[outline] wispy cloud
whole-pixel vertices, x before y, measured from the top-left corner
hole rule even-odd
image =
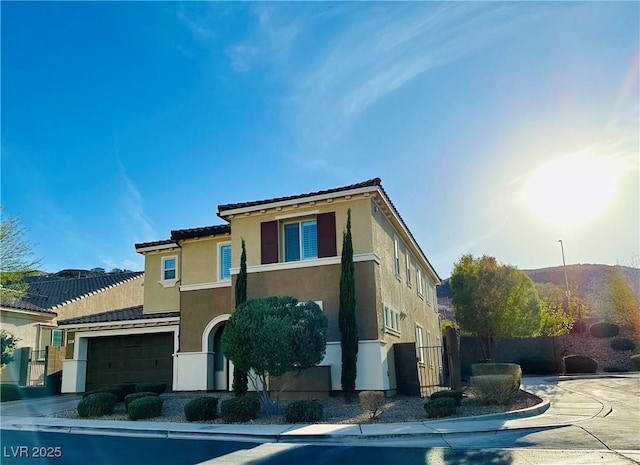
[[[119,161],[119,182],[122,187],[120,190],[119,202],[121,215],[120,221],[125,227],[132,239],[132,242],[143,242],[153,240],[157,237],[153,227],[152,221],[145,215],[143,206],[144,202],[142,196],[133,181],[127,174],[125,167]]]
[[[200,14],[196,16],[195,14],[185,8],[182,4],[176,13],[177,19],[182,23],[195,38],[200,39],[210,39],[216,37],[216,31],[207,24],[206,17],[204,21]],[[198,12],[202,14],[202,11]]]

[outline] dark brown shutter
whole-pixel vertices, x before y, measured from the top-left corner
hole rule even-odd
[[[318,214],[317,217],[317,228],[318,250],[318,258],[329,257],[333,257],[337,255],[336,240],[336,229],[335,212],[328,212],[330,213]]]
[[[261,264],[278,263],[278,221],[261,222]]]

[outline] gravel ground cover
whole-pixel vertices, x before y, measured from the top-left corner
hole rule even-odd
[[[357,401],[348,403],[341,397],[331,397],[317,400],[323,404],[324,418],[320,423],[341,424],[385,423],[422,421],[428,420],[423,406],[427,399],[398,395],[385,399],[384,413],[374,420],[370,419],[369,413],[361,407]],[[461,406],[453,417],[464,417],[496,413],[521,409],[533,406],[541,402],[539,398],[520,390],[512,399],[510,403],[505,405],[487,405],[471,392],[467,392],[467,397],[462,402]],[[234,395],[229,393],[206,393],[180,392],[160,395],[164,399],[163,410],[163,416],[145,421],[172,422],[187,422],[184,413],[184,405],[193,398],[204,395],[218,398],[219,402]],[[284,415],[269,416],[262,413],[258,418],[249,424],[285,424]],[[113,414],[99,417],[103,420],[128,420],[123,403],[118,403]],[[76,409],[60,412],[56,417],[71,418],[79,418]],[[221,418],[205,423],[225,423]],[[281,401],[282,408],[290,401]]]

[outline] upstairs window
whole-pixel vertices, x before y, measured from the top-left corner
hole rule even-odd
[[[400,279],[400,268],[399,247],[399,241],[397,237],[394,237],[394,258],[395,274],[398,279]]]
[[[219,280],[227,280],[231,279],[231,244],[224,244],[219,247]]]
[[[424,294],[424,284],[421,269],[417,267],[417,275],[416,279],[418,288],[417,289],[418,294],[421,296],[425,295]]]
[[[397,311],[385,305],[384,308],[384,325],[386,330],[397,333],[400,333],[400,313]]]
[[[411,261],[408,249],[407,252],[405,256],[406,266],[406,270],[407,282],[408,286],[411,286]]]
[[[175,280],[177,275],[177,257],[164,257],[162,260],[162,279],[166,281],[171,280]]]
[[[284,258],[286,262],[319,258],[318,257],[317,224],[315,219],[314,219],[284,225]]]

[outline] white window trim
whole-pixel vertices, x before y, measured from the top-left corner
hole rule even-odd
[[[294,221],[281,222],[279,226],[281,247],[281,257],[282,263],[295,263],[318,259],[317,255],[318,251],[317,226],[317,216],[307,217],[307,213]],[[302,228],[302,223],[311,221],[315,222],[316,228],[316,256],[314,257],[304,258]],[[298,224],[298,238],[299,254],[300,258],[297,260],[286,261],[286,250],[285,227],[292,224]]]
[[[417,290],[417,294],[422,298],[424,298],[424,279],[422,271],[420,267],[416,267],[416,272]]]
[[[394,236],[394,269],[397,280],[401,280],[400,271],[399,247],[399,240],[397,236]]]
[[[416,323],[416,347],[418,362],[421,364],[425,364],[424,343],[424,330],[422,326]]]
[[[229,278],[222,278],[222,252],[221,254],[222,247],[227,246],[231,247],[231,242],[218,243],[217,254],[217,259],[218,281],[221,282],[227,282],[231,281],[231,265],[229,271]],[[233,252],[231,248],[231,253]]]
[[[400,336],[401,332],[400,323],[401,317],[400,312],[385,304],[383,304],[383,317],[384,331],[394,335]]]
[[[162,284],[164,288],[170,287],[174,287],[176,283],[179,279],[179,265],[178,255],[172,255],[170,256],[165,256],[161,257],[161,263],[160,272],[161,274],[159,283]],[[175,278],[171,279],[164,279],[165,273],[165,262],[172,259],[176,260],[175,261]]]
[[[427,348],[428,354],[428,362],[429,368],[434,369],[433,352],[431,341],[431,332],[427,330],[426,334],[427,336],[427,344],[428,350]]]
[[[406,250],[405,261],[406,275],[407,283],[408,287],[412,288],[411,271],[411,258],[408,249]]]

